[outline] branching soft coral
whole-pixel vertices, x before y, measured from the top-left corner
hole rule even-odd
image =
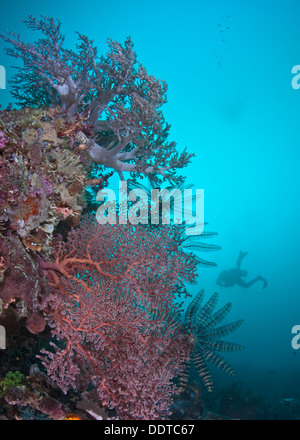
[[[90,380],[94,385],[102,402],[113,408],[124,418],[151,419],[165,416],[172,401],[171,396],[177,390],[171,381],[180,370],[186,346],[185,338],[175,326],[169,326],[165,311],[177,309],[175,297],[178,293],[187,294],[184,281],[193,282],[196,276],[196,260],[180,250],[177,228],[166,226],[154,232],[141,225],[99,225],[94,219],[86,218],[78,228],[70,233],[66,243],[58,242],[55,252],[55,262],[40,262],[49,279],[51,294],[43,301],[42,308],[57,342],[53,344],[54,352],[44,352],[43,361],[51,377],[56,380],[65,392],[70,387],[86,387]]]
[[[32,106],[50,105],[55,106],[60,105],[62,111],[72,115],[86,112],[87,118],[83,125],[89,124],[93,130],[92,135],[85,136],[83,131],[81,138],[82,144],[96,163],[116,170],[123,181],[125,172],[149,177],[158,183],[167,180],[173,183],[183,182],[183,177],[176,174],[177,170],[186,166],[194,155],[186,152],[178,153],[174,142],[168,142],[170,126],[166,123],[160,108],[166,101],[167,84],[147,73],[145,67],[138,63],[132,40],[128,36],[123,45],[111,39],[108,40],[109,50],[106,56],[99,57],[92,40],[78,32],[77,52],[63,48],[64,38],[61,32],[61,23],[52,18],[44,17],[40,19],[31,16],[24,22],[28,27],[41,33],[45,36],[34,43],[24,43],[17,34],[12,32],[1,37],[12,46],[6,51],[10,56],[23,60],[23,66],[17,68],[18,72],[12,81],[12,94],[21,105]]]

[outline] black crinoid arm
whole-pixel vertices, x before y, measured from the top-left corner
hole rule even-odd
[[[185,320],[183,326],[183,330],[187,337],[186,366],[179,380],[179,385],[182,391],[187,383],[191,364],[194,364],[205,387],[209,391],[213,391],[213,382],[211,373],[208,366],[210,364],[224,371],[230,375],[234,375],[234,370],[227,360],[218,353],[225,352],[241,351],[244,347],[242,345],[222,340],[222,338],[239,328],[243,321],[242,319],[228,324],[220,325],[231,309],[232,304],[228,303],[215,312],[219,295],[216,291],[203,306],[204,290],[200,290],[189,305],[185,314]]]

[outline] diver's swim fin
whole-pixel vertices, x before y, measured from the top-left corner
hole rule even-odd
[[[267,280],[263,277],[259,275],[258,277],[258,281],[259,280],[263,281],[264,285],[263,283],[263,289],[265,289],[268,285],[268,284]]]
[[[245,258],[248,253],[249,252],[246,252],[240,251],[237,261],[236,265],[239,269],[241,264],[241,263],[244,258]]]

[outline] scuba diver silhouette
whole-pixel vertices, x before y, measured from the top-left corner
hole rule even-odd
[[[219,286],[224,287],[232,287],[236,284],[242,287],[247,288],[251,286],[258,281],[263,281],[263,288],[266,288],[268,284],[266,279],[259,275],[254,279],[250,281],[246,282],[241,278],[248,275],[247,271],[240,268],[242,261],[249,252],[244,252],[240,251],[237,261],[236,266],[238,267],[227,270],[222,271],[219,276],[216,282]]]

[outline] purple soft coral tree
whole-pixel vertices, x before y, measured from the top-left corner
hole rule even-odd
[[[45,261],[41,263],[49,279],[51,294],[45,298],[41,306],[58,344],[51,343],[55,352],[44,352],[43,362],[52,378],[57,381],[64,392],[70,387],[85,388],[89,382],[93,383],[103,404],[115,409],[124,418],[151,419],[166,416],[176,388],[172,381],[181,369],[187,347],[184,334],[167,317],[180,306],[174,301],[178,294],[188,295],[184,282],[193,282],[196,277],[196,261],[194,257],[183,252],[180,247],[181,240],[178,228],[167,226],[151,230],[141,225],[100,225],[90,218],[86,218],[77,229],[71,232],[66,243],[59,242],[55,249],[55,261]]]
[[[176,149],[176,143],[167,141],[170,127],[166,122],[160,108],[166,101],[167,83],[149,75],[144,67],[138,63],[131,38],[127,38],[123,45],[111,39],[108,40],[109,50],[106,56],[98,56],[92,40],[78,32],[77,52],[63,48],[64,37],[60,32],[61,24],[52,18],[43,17],[39,20],[31,16],[24,22],[28,27],[41,32],[45,37],[32,44],[23,42],[17,34],[9,33],[1,37],[14,47],[7,50],[8,54],[23,61],[23,65],[12,81],[12,94],[20,104],[34,106],[43,104],[56,106],[60,104],[62,112],[73,115],[77,112],[87,114],[87,120],[93,131],[92,137],[79,132],[81,147],[85,149],[96,163],[116,170],[123,181],[125,171],[137,175],[146,175],[158,183],[165,180],[175,183],[183,182],[183,177],[176,175],[176,170],[185,167],[190,161],[193,154],[188,154],[185,149],[180,155]]]

